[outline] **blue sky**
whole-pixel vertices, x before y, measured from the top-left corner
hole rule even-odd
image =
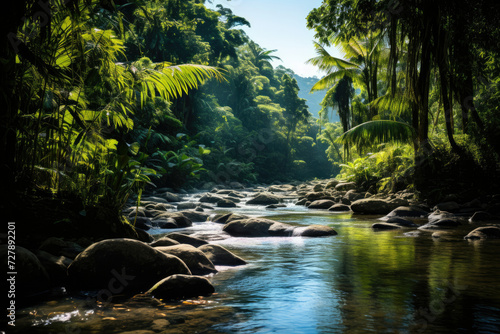
[[[212,8],[219,4],[231,9],[234,14],[246,18],[251,24],[251,28],[245,27],[243,28],[249,36],[253,40],[263,48],[269,50],[278,49],[274,54],[283,60],[273,62],[274,66],[282,65],[291,69],[296,73],[304,77],[322,76],[313,66],[304,64],[309,59],[315,56],[313,44],[314,32],[306,28],[306,18],[311,9],[321,6],[322,0],[214,0],[212,4],[206,3],[207,7]],[[335,50],[333,55],[339,57]]]

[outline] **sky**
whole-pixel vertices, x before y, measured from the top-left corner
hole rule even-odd
[[[303,77],[323,76],[314,66],[304,64],[307,60],[316,56],[313,44],[314,32],[306,27],[306,17],[312,9],[321,6],[322,0],[214,0],[212,4],[206,2],[207,7],[213,9],[219,4],[231,9],[235,15],[243,17],[250,22],[251,27],[242,27],[249,37],[264,49],[271,50],[277,49],[274,55],[280,57],[282,61],[273,61],[273,66],[282,65],[293,70],[297,74]],[[332,55],[339,57],[334,49]]]

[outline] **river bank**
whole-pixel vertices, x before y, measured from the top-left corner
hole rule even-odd
[[[46,273],[35,276],[38,284],[55,287],[66,287],[73,299],[83,291],[97,303],[86,306],[89,310],[116,307],[115,299],[118,305],[132,303],[138,298],[143,302],[169,307],[182,307],[182,301],[163,305],[153,293],[132,297],[137,293],[146,292],[164,278],[173,274],[187,274],[208,275],[209,284],[227,271],[228,263],[222,262],[215,263],[216,254],[207,255],[206,245],[220,245],[223,250],[227,239],[231,246],[226,254],[240,266],[247,262],[245,268],[252,265],[240,247],[234,255],[234,239],[245,246],[246,240],[261,241],[270,240],[288,243],[303,240],[313,247],[337,236],[335,225],[320,223],[308,220],[308,224],[298,223],[282,213],[298,212],[314,217],[318,214],[340,218],[344,215],[371,220],[369,226],[371,230],[399,229],[403,233],[422,233],[430,239],[451,240],[466,242],[463,238],[469,234],[470,240],[498,237],[494,211],[494,203],[439,203],[432,208],[415,201],[413,195],[408,192],[383,196],[371,196],[355,189],[355,185],[330,180],[294,185],[277,185],[248,189],[213,189],[209,192],[173,193],[164,189],[143,196],[139,210],[132,205],[123,212],[143,230],[140,238],[147,238],[150,243],[127,241],[122,244],[117,258],[109,257],[112,248],[103,247],[111,241],[81,245],[74,241],[49,239],[33,250]],[[137,259],[136,254],[145,254],[151,250],[164,261],[176,259],[178,267],[175,272],[159,272],[157,276],[151,275],[158,272],[147,263],[148,255]],[[173,296],[166,294],[163,299],[192,300],[187,303],[203,303],[211,300],[197,298],[197,294]],[[110,267],[120,263],[126,270],[118,268],[113,272]],[[135,276],[142,276],[149,278],[141,284]],[[213,291],[209,288],[199,295],[211,295]],[[159,256],[157,248],[162,248],[164,256]],[[128,288],[134,288],[127,292],[118,282]],[[168,319],[169,324],[176,324],[175,319]],[[479,227],[484,227],[477,232],[469,233]],[[63,276],[68,266],[69,276]],[[181,282],[180,287],[187,286],[187,282]],[[110,297],[114,298],[111,305],[102,302],[111,302]],[[327,236],[319,239],[310,236]],[[165,267],[173,267],[165,261]],[[68,298],[67,292],[60,297]],[[195,236],[186,238],[186,233]],[[87,263],[82,263],[81,258],[85,258]],[[445,208],[453,212],[443,212]],[[193,261],[195,252],[198,257]],[[126,280],[134,275],[133,280]]]

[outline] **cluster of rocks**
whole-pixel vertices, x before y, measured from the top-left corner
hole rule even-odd
[[[131,295],[142,293],[161,299],[182,299],[213,294],[214,288],[206,276],[217,273],[216,266],[238,266],[246,264],[246,261],[219,245],[211,244],[204,240],[180,233],[172,233],[151,243],[147,243],[127,238],[107,239],[91,244],[85,249],[76,243],[53,237],[49,238],[37,250],[29,250],[20,246],[16,246],[16,270],[23,274],[18,276],[16,282],[16,294],[21,302],[31,300],[38,295],[46,295],[59,287],[77,291],[84,290],[97,291],[96,298],[106,302],[116,295]],[[7,259],[8,248],[4,244],[0,249],[1,258]]]

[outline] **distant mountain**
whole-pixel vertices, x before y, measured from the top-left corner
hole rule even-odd
[[[319,118],[319,112],[321,108],[320,104],[326,94],[326,90],[324,91],[318,91],[311,94],[309,93],[312,87],[320,78],[314,77],[309,77],[307,78],[294,74],[294,77],[297,81],[300,90],[298,94],[300,98],[306,99],[309,110],[313,115],[314,117]],[[330,122],[338,122],[339,120],[338,114],[335,111],[331,117]]]

